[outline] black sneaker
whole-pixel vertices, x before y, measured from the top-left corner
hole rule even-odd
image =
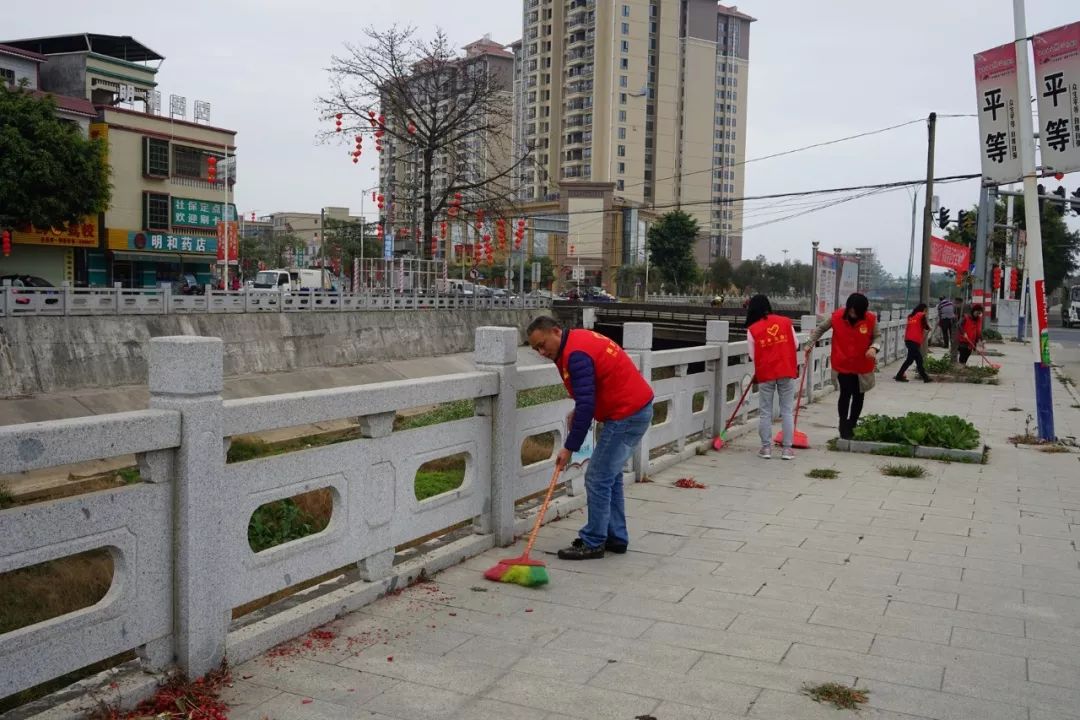
[[[608,539],[605,543],[605,551],[617,554],[625,554],[628,549],[628,545],[611,539]]]
[[[605,553],[605,548],[601,546],[595,547],[590,547],[585,544],[584,541],[579,538],[574,540],[569,547],[559,550],[557,554],[560,559],[569,560],[583,560],[604,558]]]
[[[928,376],[925,376],[921,378],[924,383],[929,383],[934,382],[932,378]]]
[[[901,375],[896,375],[898,376],[894,376],[894,380],[898,382],[909,382],[907,378],[906,377]]]

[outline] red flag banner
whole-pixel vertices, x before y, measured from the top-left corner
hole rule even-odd
[[[931,237],[931,265],[945,267],[961,272],[966,272],[970,266],[970,248],[964,245],[953,243],[937,237]]]

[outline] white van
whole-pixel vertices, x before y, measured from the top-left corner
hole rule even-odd
[[[328,269],[276,269],[259,271],[254,279],[254,287],[258,289],[279,289],[286,292],[333,290],[333,279]]]

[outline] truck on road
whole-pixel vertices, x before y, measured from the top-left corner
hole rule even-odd
[[[256,289],[280,289],[287,292],[329,291],[334,289],[333,277],[327,268],[303,269],[279,269],[258,271],[253,284]]]

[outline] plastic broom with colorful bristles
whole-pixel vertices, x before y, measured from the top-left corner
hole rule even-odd
[[[502,560],[483,574],[485,578],[492,581],[517,584],[527,587],[536,587],[549,583],[549,576],[544,563],[529,557],[537,537],[562,468],[557,466],[554,471],[543,502],[537,515],[524,552],[521,556]]]

